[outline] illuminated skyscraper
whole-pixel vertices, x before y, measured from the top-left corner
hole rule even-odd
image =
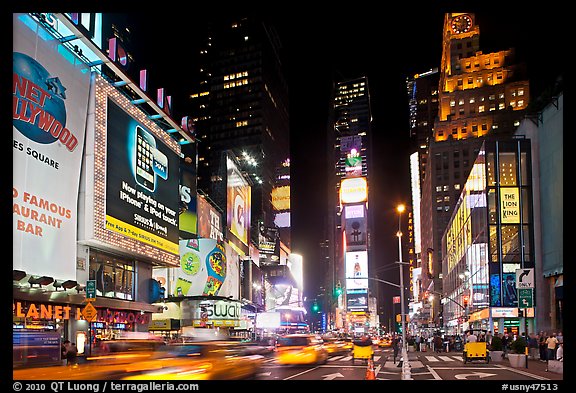
[[[274,28],[258,20],[247,18],[224,20],[210,23],[199,49],[197,68],[198,84],[191,89],[189,109],[195,120],[198,137],[198,188],[206,192],[220,207],[225,208],[226,190],[222,175],[222,153],[231,149],[239,162],[241,171],[252,181],[252,220],[251,237],[257,244],[260,227],[274,227],[275,211],[272,205],[271,191],[275,188],[279,168],[283,170],[283,186],[289,179],[289,136],[288,92],[279,55],[281,45]]]
[[[529,83],[525,78],[523,65],[514,63],[514,49],[484,54],[479,47],[480,28],[476,23],[474,14],[456,13],[447,13],[444,20],[441,65],[438,94],[439,102],[438,115],[434,124],[434,138],[430,141],[427,168],[423,181],[421,214],[422,220],[422,287],[439,290],[442,267],[441,239],[460,193],[484,139],[494,135],[500,136],[511,135],[520,123],[529,102]]]
[[[330,327],[342,327],[345,320],[349,321],[348,329],[363,326],[368,320],[368,280],[370,261],[370,230],[372,223],[368,208],[368,190],[371,154],[371,113],[368,80],[365,76],[335,83],[333,87],[329,125],[328,150],[330,159],[329,182],[333,187],[329,193],[326,240],[323,244],[328,253],[322,255],[328,259],[329,264],[326,287],[331,289],[326,292],[330,299],[329,305],[332,312],[329,322]],[[349,311],[360,312],[347,319],[343,317]],[[340,295],[339,287],[343,289]]]

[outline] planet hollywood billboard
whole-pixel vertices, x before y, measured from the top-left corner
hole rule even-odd
[[[76,266],[77,202],[90,87],[90,70],[55,38],[51,35],[28,14],[13,14],[13,268],[35,275],[46,275],[61,279],[76,279]]]

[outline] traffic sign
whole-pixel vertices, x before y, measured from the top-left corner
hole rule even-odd
[[[534,288],[534,268],[523,268],[521,269],[516,269],[516,288]]]
[[[518,289],[518,307],[521,308],[529,308],[533,307],[533,292],[532,288],[520,288],[522,289]]]
[[[86,287],[86,300],[88,301],[92,301],[96,300],[96,280],[87,280]]]
[[[91,322],[95,321],[97,316],[97,311],[90,301],[84,308],[82,311],[83,316],[86,321]]]

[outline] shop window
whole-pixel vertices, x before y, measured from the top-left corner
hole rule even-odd
[[[134,300],[134,292],[135,274],[134,261],[125,260],[111,255],[98,252],[92,252],[90,256],[90,271],[89,276],[91,280],[96,280],[97,291],[96,292],[97,296],[127,300]]]
[[[521,243],[519,227],[518,225],[501,225],[502,249],[502,254],[503,262],[521,262],[521,249],[520,245]]]
[[[502,186],[513,186],[517,185],[517,169],[516,154],[513,152],[499,152],[499,184]]]
[[[493,262],[497,262],[499,261],[498,254],[498,237],[497,226],[495,225],[490,225],[490,261]]]

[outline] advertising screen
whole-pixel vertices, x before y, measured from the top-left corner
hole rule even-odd
[[[231,296],[238,299],[239,291],[239,268],[237,255],[224,243],[211,239],[199,239],[195,240],[180,240],[180,268],[171,268],[169,275],[171,295],[176,297],[187,296]]]
[[[198,235],[197,220],[197,205],[196,176],[196,165],[183,162],[181,162],[180,171],[180,184],[179,188],[180,196],[179,222],[180,238],[187,239],[194,238]]]
[[[13,140],[12,144],[13,220],[13,268],[35,275],[44,275],[60,279],[76,279],[77,223],[78,192],[85,136],[90,85],[90,70],[55,38],[26,14],[13,14]]]
[[[222,214],[217,210],[207,201],[201,195],[197,200],[198,228],[198,237],[207,238],[223,241],[223,225]]]
[[[353,289],[368,288],[368,264],[367,251],[358,251],[356,252],[346,252],[345,260],[346,270],[346,287],[348,290]]]
[[[240,242],[247,246],[249,243],[249,235],[251,211],[251,188],[233,160],[227,156],[227,225],[230,233],[236,237]]]
[[[347,311],[368,311],[368,290],[359,290],[357,291],[351,291],[353,292],[348,291],[346,295],[347,303]]]
[[[259,328],[275,329],[280,327],[281,321],[281,312],[264,312],[256,314],[256,327]]]
[[[346,205],[344,218],[345,222],[346,241],[347,251],[352,251],[366,249],[367,243],[367,224],[364,212],[365,207],[363,203],[359,205]]]
[[[272,204],[275,210],[279,211],[290,210],[290,186],[283,186],[279,187],[272,188]]]
[[[341,203],[357,203],[366,201],[368,193],[367,186],[367,182],[365,177],[358,177],[354,178],[347,178],[341,181],[340,192],[340,199]]]
[[[179,157],[174,151],[157,138],[152,132],[141,125],[109,97],[107,104],[107,152],[106,181],[106,228],[110,230],[173,254],[178,254],[179,224]]]

